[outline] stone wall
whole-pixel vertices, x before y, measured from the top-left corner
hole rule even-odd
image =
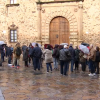
[[[0,0],[0,40],[3,40],[9,44],[10,44],[10,38],[9,40],[10,34],[8,28],[13,22],[18,28],[18,42],[22,43],[20,44],[26,43],[33,42],[37,40],[38,38],[37,30],[38,32],[37,25],[37,8],[36,4],[34,0],[20,0],[16,3],[19,3],[19,6],[13,6],[7,7],[6,5],[10,3],[6,0]],[[16,44],[14,43],[13,43],[11,44]]]
[[[83,7],[83,40],[88,43],[93,43],[95,45],[99,45],[100,47],[100,0],[84,0]]]

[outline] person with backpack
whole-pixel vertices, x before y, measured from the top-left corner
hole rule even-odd
[[[54,50],[52,55],[53,57],[54,69],[58,69],[58,65],[59,55],[59,45],[55,45]]]
[[[12,66],[13,68],[16,62],[17,62],[17,68],[19,68],[19,62],[20,56],[22,53],[21,46],[20,48],[20,43],[17,43],[15,48],[13,52],[14,53],[14,57]]]
[[[40,61],[42,53],[42,51],[38,44],[36,43],[34,48],[33,49],[32,54],[31,54],[33,58],[33,63],[34,65],[33,64],[34,68],[35,72],[37,68],[40,72]]]
[[[79,64],[79,52],[80,52],[78,48],[78,46],[76,46],[75,49],[75,70],[78,70]]]
[[[99,67],[100,57],[100,53],[98,45],[96,48],[96,55],[95,64],[95,68],[96,74],[99,74]]]
[[[59,59],[60,61],[60,69],[61,75],[67,75],[67,72],[69,67],[69,63],[71,60],[71,56],[70,52],[68,48],[68,45],[64,45],[64,49],[63,47],[60,51]]]

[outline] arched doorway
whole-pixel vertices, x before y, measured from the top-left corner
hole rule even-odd
[[[49,35],[50,39],[50,44],[54,46],[56,44],[65,43],[69,43],[69,23],[67,19],[63,17],[59,16],[60,17],[56,17],[53,19],[52,20],[50,23],[50,31]]]

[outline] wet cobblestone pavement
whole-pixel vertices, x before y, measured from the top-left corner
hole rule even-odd
[[[0,88],[2,92],[3,96],[0,95],[0,100],[36,100],[100,100],[100,78],[98,74],[98,76],[90,77],[88,75],[88,71],[84,74],[77,72],[69,73],[68,76],[61,76],[59,72],[60,71],[54,71],[51,73],[46,73],[46,69],[45,65],[41,72],[34,72],[32,66],[28,67],[30,68],[25,68],[22,61],[20,69],[17,69],[8,67],[6,62],[5,62],[3,67],[0,67]],[[4,96],[4,99],[3,98]]]

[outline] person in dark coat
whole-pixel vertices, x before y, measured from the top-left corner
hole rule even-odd
[[[60,69],[61,75],[67,75],[67,73],[69,66],[69,61],[67,60],[68,56],[68,53],[70,53],[69,49],[68,51],[68,46],[66,45],[64,45],[64,49],[63,47],[60,51],[59,61],[60,59]]]
[[[26,48],[23,53],[23,60],[25,63],[25,67],[28,67],[28,58],[29,52],[28,48]]]
[[[5,57],[4,49],[4,45],[0,45],[0,49],[1,57],[2,62],[4,62],[4,55]]]
[[[33,62],[34,66],[33,64],[34,68],[35,71],[37,69],[40,70],[40,61],[42,53],[42,51],[40,47],[39,47],[37,43],[36,42],[35,47],[32,52]]]
[[[72,45],[73,44],[70,44],[69,49],[71,56],[71,72],[73,72],[74,61],[75,55],[75,51]]]
[[[33,48],[34,48],[30,42],[29,49],[29,57],[28,62],[29,60],[29,65],[31,65],[31,60],[33,59],[32,54]]]
[[[96,74],[99,74],[99,66],[100,58],[100,54],[99,47],[96,47],[96,53],[95,66]]]
[[[58,69],[58,65],[59,53],[59,45],[55,45],[52,56],[53,56],[54,69]]]
[[[80,49],[79,51],[78,46],[76,46],[75,49],[75,70],[78,70],[79,64],[79,55]]]
[[[11,46],[10,45],[7,49],[8,60],[8,64],[11,64],[12,54]]]

